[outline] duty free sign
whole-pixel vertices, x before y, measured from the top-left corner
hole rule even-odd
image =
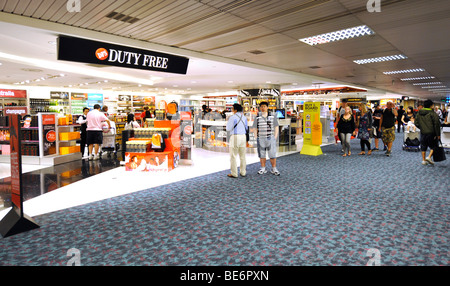
[[[58,60],[62,60],[85,63],[121,67],[180,74],[186,74],[189,61],[189,59],[184,57],[129,47],[89,40],[64,36],[58,37]]]

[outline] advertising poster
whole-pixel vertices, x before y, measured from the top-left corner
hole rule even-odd
[[[21,145],[20,116],[16,115],[10,115],[10,143],[11,149],[10,153],[11,159],[11,200],[14,205],[23,212],[22,192],[21,191],[22,187],[22,183],[21,179],[22,177],[21,154]]]
[[[317,156],[322,154],[321,147],[320,149],[322,134],[322,130],[320,120],[320,102],[304,102],[304,108],[303,141],[303,146],[301,152],[301,154]]]
[[[192,120],[181,120],[180,125],[180,135],[181,139],[180,144],[180,150],[181,154],[180,155],[180,159],[186,159],[190,160],[191,158],[191,149],[192,145],[191,142],[191,138],[193,130],[192,125]]]
[[[53,114],[42,114],[42,126],[43,130],[42,135],[43,136],[41,140],[42,140],[44,148],[43,153],[44,156],[53,155],[57,154],[56,143],[56,116]]]
[[[168,172],[173,168],[169,168],[169,158],[167,153],[158,153],[156,152],[151,154],[147,153],[127,153],[125,160],[125,171],[157,172]]]

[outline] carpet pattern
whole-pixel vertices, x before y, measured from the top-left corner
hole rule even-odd
[[[271,174],[258,175],[259,164],[248,165],[247,176],[235,179],[226,177],[227,171],[220,172],[56,212],[35,217],[36,222],[41,225],[39,229],[0,239],[0,265],[66,265],[69,259],[66,252],[73,247],[80,251],[80,261],[83,266],[96,265],[260,266],[335,265],[365,266],[373,256],[368,256],[369,249],[376,249],[380,253],[379,265],[450,265],[449,203],[450,177],[449,160],[430,166],[422,166],[420,153],[402,151],[402,134],[397,134],[392,157],[386,157],[383,151],[375,152],[370,156],[359,156],[359,139],[351,140],[352,156],[342,158],[339,145],[330,145],[322,148],[324,155],[316,157],[295,154],[278,158],[277,164],[282,176],[277,177]]]

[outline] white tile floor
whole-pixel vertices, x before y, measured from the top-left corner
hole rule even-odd
[[[24,202],[24,213],[31,217],[64,209],[121,195],[155,187],[162,185],[187,179],[229,169],[229,154],[209,151],[193,147],[192,152],[193,165],[181,165],[172,171],[167,173],[135,172],[127,172],[123,166],[82,180],[60,188],[56,190],[39,196]],[[247,164],[259,162],[258,154],[246,154]],[[279,153],[278,156],[282,156],[298,152],[301,150],[302,141],[297,141],[297,151]],[[9,171],[9,165],[1,164],[0,166],[1,170],[0,175],[5,176]],[[23,166],[23,172],[33,170],[37,166]],[[10,210],[7,209],[0,212],[0,220]]]

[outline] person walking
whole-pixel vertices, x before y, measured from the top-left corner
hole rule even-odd
[[[375,147],[371,150],[374,151],[378,151],[379,149],[379,141],[382,137],[382,133],[380,128],[379,127],[380,122],[382,114],[382,109],[381,109],[379,104],[377,104],[376,106],[375,104],[375,109],[373,113],[373,123],[374,129],[373,127],[374,137],[374,143]]]
[[[355,121],[352,112],[351,108],[348,106],[345,107],[345,112],[341,117],[337,125],[337,131],[339,135],[342,145],[344,153],[342,156],[344,157],[352,155],[351,154],[350,144],[351,136],[356,134],[355,133]]]
[[[387,150],[385,154],[388,157],[392,155],[392,146],[395,139],[395,119],[398,115],[397,111],[394,106],[393,102],[389,101],[385,109],[384,109],[380,120],[379,129],[381,129],[382,135],[382,139],[383,143],[387,146]]]
[[[110,130],[111,125],[109,120],[104,113],[100,112],[101,108],[99,104],[95,104],[94,109],[90,111],[87,115],[87,137],[88,151],[90,155],[88,160],[98,160],[100,156],[98,155],[99,147],[103,142],[103,137],[102,122],[106,122]],[[94,152],[96,153],[92,153],[93,149],[95,149]]]
[[[398,111],[396,112],[398,113],[397,118],[397,133],[401,133],[400,132],[401,127],[404,133],[405,129],[405,128],[402,122],[402,118],[405,113],[405,109],[404,111],[403,106],[400,106]]]
[[[363,102],[360,107],[360,114],[358,117],[358,133],[357,138],[360,139],[361,151],[362,152],[358,154],[360,155],[365,155],[365,146],[367,146],[368,150],[368,151],[367,155],[371,155],[372,151],[370,142],[372,126],[373,121],[371,112],[368,111],[365,104]]]
[[[240,160],[240,175],[244,177],[246,176],[246,132],[248,129],[248,123],[246,118],[243,113],[243,109],[241,105],[237,103],[234,103],[232,109],[233,115],[228,119],[226,130],[231,134],[229,139],[230,161],[230,168],[231,172],[227,176],[231,178],[238,178],[238,173],[236,160],[238,155]]]
[[[424,102],[424,106],[418,113],[415,120],[415,125],[419,128],[421,132],[420,137],[421,149],[422,161],[422,165],[434,164],[431,158],[439,140],[440,140],[440,132],[441,126],[438,114],[432,110],[433,103],[431,100],[427,100]],[[430,153],[426,158],[426,152],[428,148],[430,148]]]
[[[86,149],[87,137],[87,115],[89,112],[90,111],[88,107],[84,107],[83,110],[83,114],[77,118],[77,124],[80,124],[81,133],[80,138],[81,136],[80,147],[80,151],[82,155],[82,159],[87,159],[89,156],[89,152],[87,153],[88,157],[83,157]]]
[[[272,166],[271,173],[277,176],[281,175],[276,166],[277,152],[277,140],[279,132],[279,124],[277,118],[272,114],[268,113],[268,102],[260,102],[260,111],[255,119],[253,124],[253,128],[256,132],[255,136],[257,139],[257,146],[258,156],[260,159],[261,168],[257,173],[261,175],[267,173],[266,166],[266,159],[267,153]]]

